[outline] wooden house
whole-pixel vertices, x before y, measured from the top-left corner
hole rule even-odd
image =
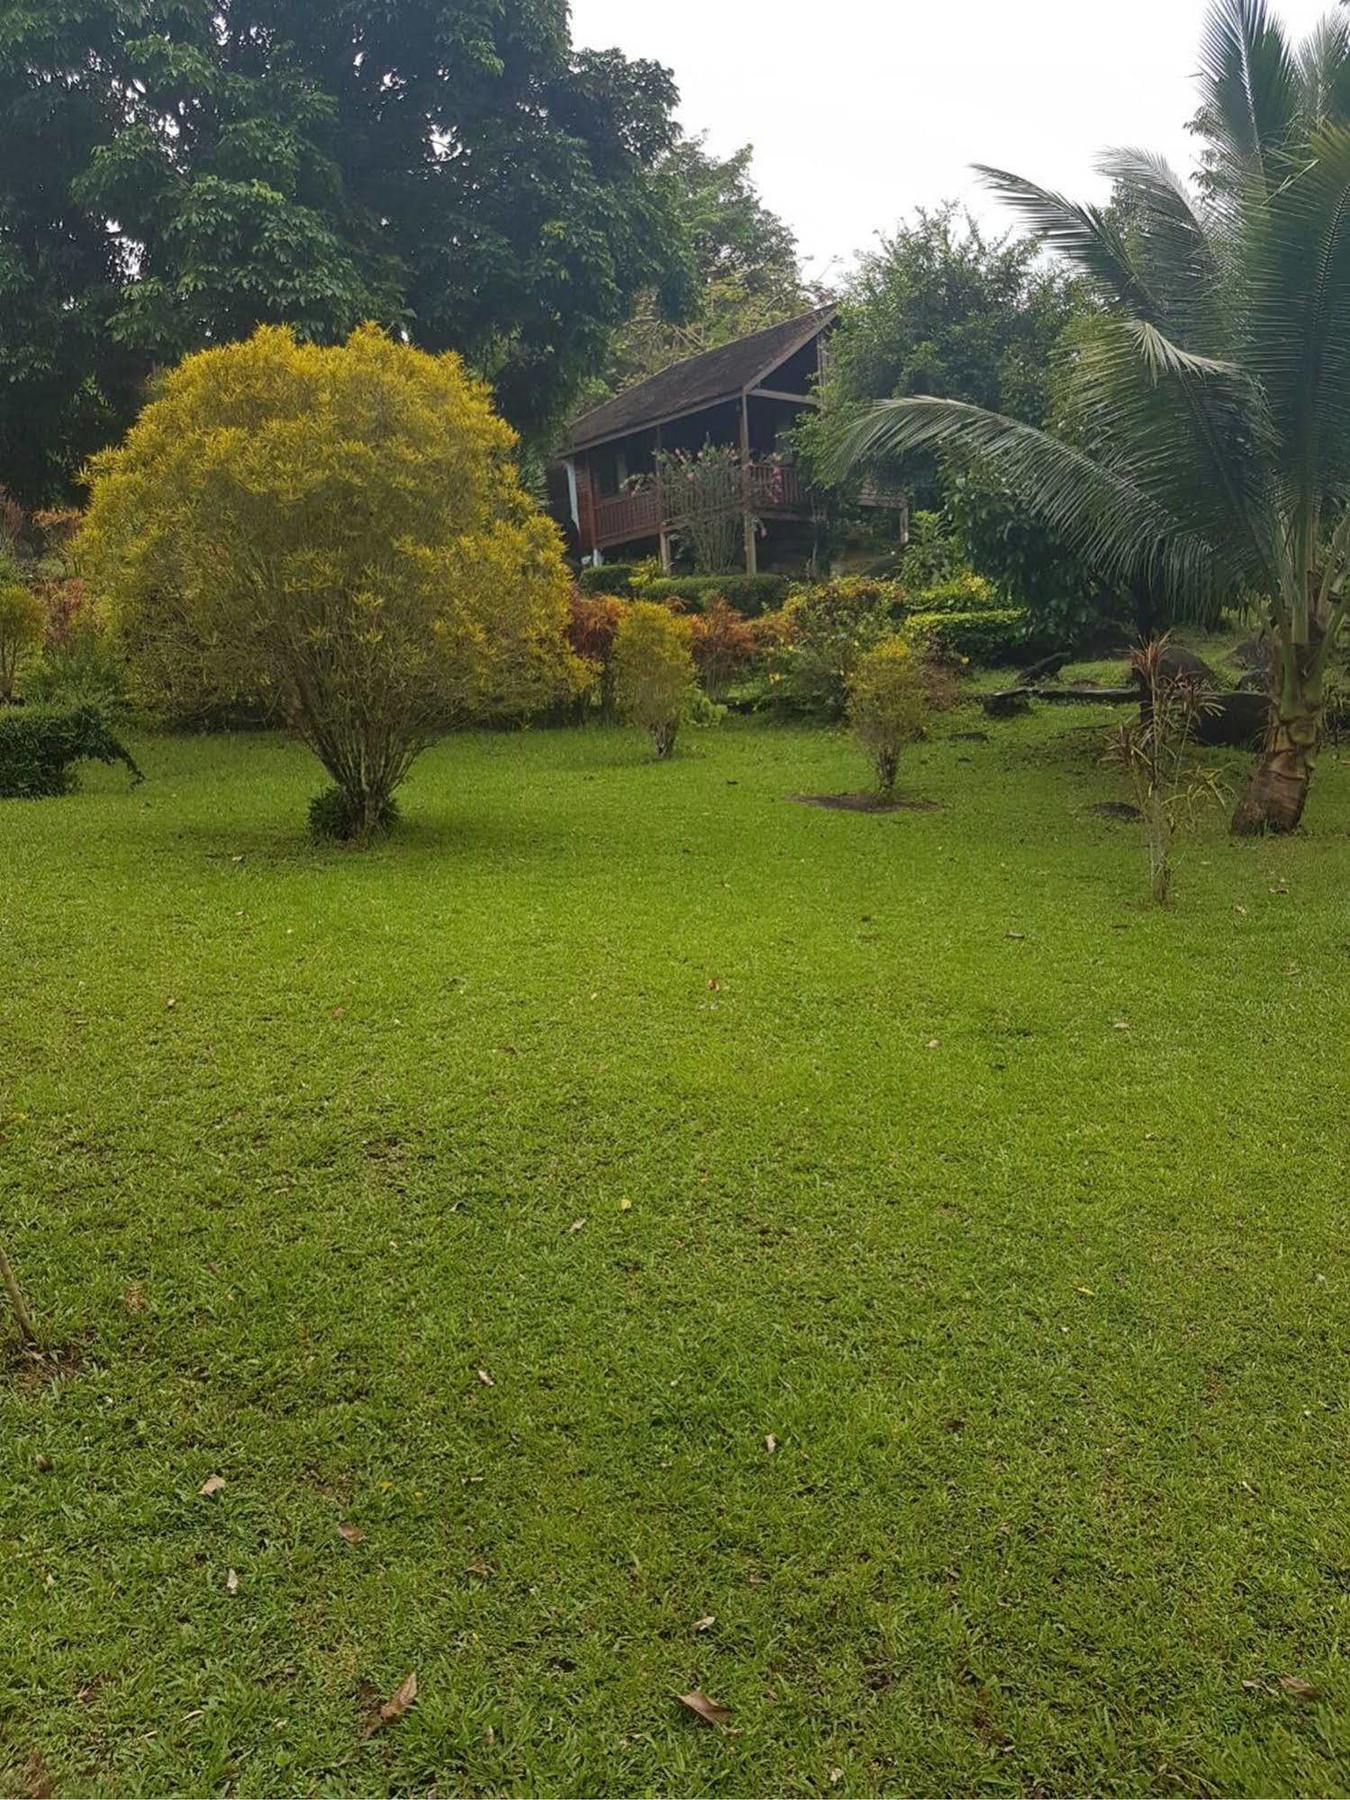
[[[585,561],[630,560],[654,554],[670,569],[674,532],[671,506],[657,477],[657,452],[697,452],[707,444],[735,448],[740,455],[738,490],[732,501],[741,518],[745,570],[801,567],[811,556],[820,501],[803,480],[791,449],[790,434],[806,410],[814,407],[837,309],[831,304],[670,366],[585,413],[574,422],[561,465],[566,488],[559,495],[573,545]],[[864,503],[903,508],[901,497],[869,493]]]

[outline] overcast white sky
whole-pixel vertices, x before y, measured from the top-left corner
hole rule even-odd
[[[1183,125],[1195,108],[1191,84],[1205,0],[571,0],[575,42],[657,59],[675,70],[686,130],[708,130],[711,147],[722,153],[752,141],[757,178],[765,200],[797,230],[809,274],[838,278],[854,256],[915,206],[960,197],[983,217],[1006,224],[1006,216],[972,181],[968,167],[974,160],[1001,166],[1084,198],[1100,192],[1091,164],[1101,149],[1129,143],[1159,150],[1188,171],[1194,155]],[[1284,19],[1300,35],[1331,7],[1333,0],[1275,0]]]

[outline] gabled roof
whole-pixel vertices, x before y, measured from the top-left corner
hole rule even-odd
[[[573,423],[570,440],[572,450],[588,447],[740,395],[796,353],[834,319],[838,307],[831,304],[675,364],[638,383],[582,415]]]

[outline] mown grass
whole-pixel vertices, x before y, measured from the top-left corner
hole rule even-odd
[[[56,1381],[15,1360],[0,1384],[0,1790],[90,1793],[1343,1792],[1350,1786],[1345,1193],[1348,759],[1326,756],[1301,840],[1233,844],[1216,816],[1184,860],[1174,912],[1148,909],[1136,834],[1090,810],[1119,791],[1095,758],[1097,713],[1049,710],[917,752],[906,778],[942,810],[872,817],[797,807],[786,796],[861,786],[853,751],[834,734],[730,723],[659,767],[622,731],[453,740],[418,766],[399,837],[366,857],[309,848],[300,831],[315,768],[276,739],[136,742],[146,787],[95,770],[78,796],[0,813],[0,1220],[67,1369]],[[365,1736],[376,1706],[415,1670],[421,1693],[404,1719]],[[733,1710],[728,1730],[702,1725],[675,1698],[696,1684]]]

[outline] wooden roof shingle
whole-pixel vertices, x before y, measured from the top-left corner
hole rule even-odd
[[[838,309],[832,303],[672,365],[584,413],[571,425],[570,449],[583,449],[742,394],[790,357],[831,321]]]

